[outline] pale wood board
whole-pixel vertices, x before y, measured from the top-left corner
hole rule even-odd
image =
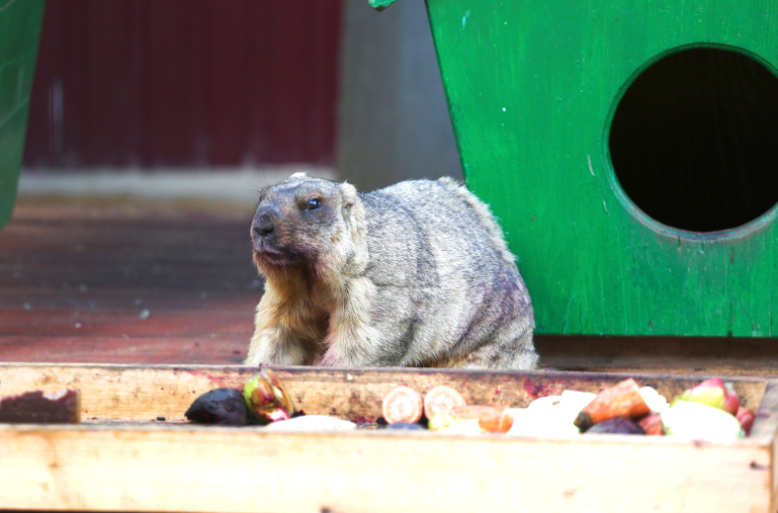
[[[240,386],[256,369],[215,367],[28,365],[0,365],[0,396],[38,388],[53,390],[77,384],[83,391],[84,410],[106,425],[56,426],[0,425],[0,509],[95,511],[224,511],[236,512],[357,511],[385,512],[548,511],[637,512],[662,511],[775,512],[776,388],[765,380],[736,380],[737,390],[752,406],[762,403],[752,438],[732,443],[698,443],[668,438],[607,435],[566,438],[514,438],[503,435],[450,436],[427,432],[267,433],[258,427],[238,428],[199,427],[177,423],[114,425],[111,420],[150,420],[161,415],[177,422],[196,394],[221,386]],[[301,406],[316,414],[331,411],[342,417],[371,417],[380,411],[381,394],[400,383],[425,391],[435,384],[451,384],[475,402],[500,402],[521,405],[535,397],[571,388],[597,390],[625,376],[575,373],[501,373],[384,369],[380,370],[279,368],[277,372]],[[664,394],[691,385],[699,379],[635,375],[638,383],[652,383]]]
[[[773,463],[772,472],[772,499],[770,511],[774,512],[778,510],[778,466],[778,424],[778,383],[773,381],[768,384],[765,391],[756,414],[756,421],[751,432],[751,437],[755,440],[771,440],[772,459]]]
[[[300,511],[426,511],[469,512],[474,510],[539,512],[558,511],[638,512],[659,511],[768,512],[771,496],[770,449],[753,443],[701,445],[647,437],[636,440],[612,436],[588,440],[510,439],[503,436],[448,436],[428,433],[408,434],[381,433],[317,434],[263,434],[257,429],[193,428],[176,429],[68,427],[46,428],[28,426],[0,429],[4,449],[0,454],[0,505],[5,508],[55,510],[295,512]]]

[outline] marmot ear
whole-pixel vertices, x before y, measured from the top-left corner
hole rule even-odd
[[[342,202],[342,206],[344,210],[350,209],[357,201],[357,192],[354,186],[346,182],[341,184]]]
[[[341,184],[342,204],[342,213],[344,220],[350,231],[350,242],[355,245],[360,265],[366,265],[367,259],[366,232],[366,222],[363,207],[359,200],[356,188],[352,185],[345,182]]]

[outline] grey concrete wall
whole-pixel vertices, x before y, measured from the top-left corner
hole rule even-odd
[[[351,182],[360,190],[372,190],[403,180],[422,177],[435,178],[448,175],[461,180],[462,174],[440,76],[425,6],[423,0],[400,0],[379,14],[370,7],[367,0],[343,0],[344,16],[340,69],[341,81],[336,169],[338,176]]]

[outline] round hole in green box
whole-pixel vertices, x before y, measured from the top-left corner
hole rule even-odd
[[[760,62],[738,51],[707,47],[695,47],[674,52],[651,64],[633,80],[617,105],[609,131],[609,149],[614,172],[626,195],[644,212],[658,222],[681,230],[701,232],[719,231],[737,227],[759,218],[778,203],[778,78]]]

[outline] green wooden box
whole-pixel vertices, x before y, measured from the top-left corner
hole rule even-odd
[[[778,251],[776,223],[778,196],[778,121],[778,10],[773,2],[697,0],[542,1],[496,0],[425,0],[467,186],[490,205],[502,225],[534,301],[538,334],[556,334],[774,337],[778,328],[773,318],[778,306]],[[370,0],[374,7],[386,8],[394,0]]]
[[[29,102],[44,8],[44,0],[0,0],[0,230],[10,218],[14,207],[26,133]]]

